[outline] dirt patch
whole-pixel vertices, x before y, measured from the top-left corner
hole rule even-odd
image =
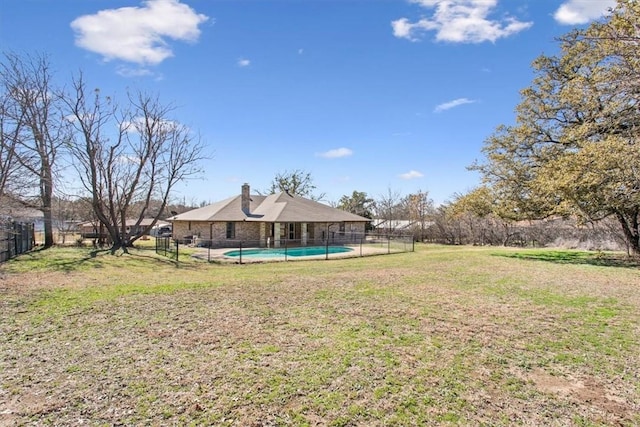
[[[620,422],[624,420],[629,420],[636,412],[637,408],[630,404],[621,396],[617,395],[618,391],[610,387],[605,386],[593,378],[588,378],[580,379],[569,376],[565,376],[553,375],[540,368],[536,368],[526,378],[533,382],[538,390],[544,393],[556,394],[572,401],[579,405],[591,406],[609,415]]]

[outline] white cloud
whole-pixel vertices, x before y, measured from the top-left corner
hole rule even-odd
[[[487,41],[494,42],[498,39],[510,36],[532,27],[533,22],[522,22],[511,16],[506,16],[499,19],[490,19],[491,12],[497,6],[498,0],[409,0],[427,9],[436,9],[430,18],[423,18],[413,23],[407,18],[401,18],[391,22],[394,36],[414,41],[418,41],[424,32],[436,31],[436,41],[442,41],[460,43],[479,43]]]
[[[410,170],[410,171],[399,175],[400,178],[405,180],[409,180],[423,177],[424,175],[420,172],[414,170]]]
[[[407,18],[401,18],[391,22],[392,27],[394,36],[400,38],[405,38],[412,41],[417,41],[418,39],[412,36],[412,33],[415,28],[420,26],[419,22],[415,24],[410,23]]]
[[[238,58],[237,65],[240,67],[248,67],[251,63],[251,61],[249,59],[241,58],[239,60]]]
[[[339,158],[351,156],[354,152],[350,149],[346,148],[342,147],[344,148],[339,148],[330,150],[322,153],[319,153],[315,154],[319,157],[328,158]]]
[[[116,59],[146,65],[155,65],[174,55],[166,39],[195,42],[201,34],[198,26],[208,20],[207,16],[197,13],[190,7],[177,0],[147,0],[139,7],[126,7],[102,10],[93,15],[82,15],[70,23],[75,33],[75,44],[79,47],[99,54],[107,61]]]
[[[304,49],[303,48],[299,48],[301,49],[298,49],[298,54],[301,55],[304,53]]]
[[[561,24],[570,25],[585,24],[592,20],[597,19],[607,14],[609,9],[615,7],[616,3],[616,0],[567,0],[558,8],[554,15],[555,20]]]
[[[124,77],[134,77],[151,76],[155,74],[149,69],[143,67],[137,68],[133,68],[122,66],[116,68],[116,73]]]
[[[459,98],[454,100],[440,104],[434,109],[434,112],[440,112],[454,108],[462,105],[475,103],[476,101],[468,99],[469,98]]]

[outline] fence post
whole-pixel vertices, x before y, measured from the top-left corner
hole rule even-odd
[[[327,260],[329,259],[328,254],[329,256],[329,236],[327,232],[326,248],[325,249],[325,260]]]
[[[24,253],[30,250],[28,246],[29,242],[28,237],[28,229],[27,224],[21,224],[20,230],[21,234],[20,236],[21,240],[21,253]]]
[[[177,239],[175,242],[176,248],[176,261],[178,264],[179,258],[179,243]],[[169,244],[169,240],[167,240],[167,247]],[[168,237],[167,239],[169,239]]]
[[[36,243],[35,240],[35,225],[34,223],[30,223],[30,227],[29,225],[31,235],[30,238],[30,250],[34,248]]]
[[[239,249],[240,253],[239,258],[239,263],[242,264],[242,241],[240,241],[239,244]]]
[[[12,225],[12,229],[13,247],[13,255],[14,257],[18,255],[19,254],[18,249],[18,242],[17,227],[17,223],[13,221]]]

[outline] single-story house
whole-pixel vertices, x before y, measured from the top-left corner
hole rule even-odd
[[[328,243],[342,243],[355,242],[364,236],[365,224],[371,220],[285,191],[270,195],[251,195],[249,184],[244,184],[241,188],[241,194],[221,201],[167,218],[172,222],[174,239],[190,243],[197,239],[204,245],[226,247],[236,246],[240,241],[253,246],[268,247],[279,247],[285,244],[308,246]]]
[[[84,238],[98,238],[100,235],[100,223],[97,221],[87,221],[79,224],[78,226],[80,234]],[[126,219],[126,231],[130,234],[136,234],[151,224],[154,220],[154,218],[143,218],[140,223],[136,227],[137,219]],[[170,226],[169,222],[158,220],[154,227]],[[102,233],[103,237],[107,237],[106,228],[102,228]]]
[[[44,215],[42,211],[36,209],[23,207],[3,200],[3,202],[0,206],[0,222],[34,223],[34,228],[36,232],[42,232],[44,229]]]

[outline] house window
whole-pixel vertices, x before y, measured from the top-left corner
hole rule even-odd
[[[291,240],[295,239],[295,223],[289,223],[288,226],[288,239]]]
[[[233,222],[227,222],[226,225],[226,238],[229,239],[235,239],[235,223]]]

